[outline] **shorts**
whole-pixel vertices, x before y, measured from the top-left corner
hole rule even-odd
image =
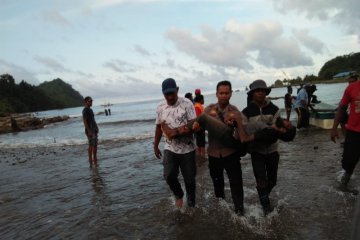
[[[91,137],[87,134],[86,135],[88,139],[88,142],[89,146],[93,147],[97,147],[98,143],[98,138],[97,134],[93,134]]]

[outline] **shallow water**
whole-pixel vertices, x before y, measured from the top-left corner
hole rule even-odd
[[[274,211],[265,218],[262,213],[255,188],[255,183],[249,156],[242,158],[245,198],[245,217],[234,215],[229,186],[226,182],[226,200],[215,199],[206,163],[198,167],[197,182],[197,206],[193,209],[184,208],[178,211],[174,207],[170,191],[162,177],[162,163],[153,156],[151,138],[127,141],[108,141],[99,146],[99,167],[89,170],[86,159],[86,145],[71,146],[1,149],[0,172],[0,239],[239,239],[349,239],[354,206],[357,196],[354,190],[358,190],[359,181],[356,170],[348,189],[342,189],[338,180],[341,168],[340,161],[342,149],[339,144],[335,144],[329,141],[329,131],[311,129],[307,131],[300,131],[294,142],[280,144],[280,158],[278,184],[270,196]]]

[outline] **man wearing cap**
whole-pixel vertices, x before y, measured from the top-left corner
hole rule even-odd
[[[256,180],[257,186],[256,186],[258,193],[265,215],[272,211],[270,204],[269,195],[271,191],[276,184],[277,180],[277,174],[279,158],[279,154],[277,150],[278,146],[276,142],[272,143],[267,143],[258,141],[254,141],[248,144],[248,151],[251,155],[253,170]],[[250,86],[249,95],[252,95],[252,100],[246,108],[242,112],[243,116],[242,119],[244,125],[250,123],[262,122],[270,126],[275,124],[279,119],[280,115],[279,108],[273,104],[270,100],[266,99],[266,97],[272,89],[268,88],[264,80],[255,80]]]
[[[184,193],[178,179],[179,167],[184,179],[187,196],[187,205],[191,207],[195,206],[195,177],[196,173],[195,156],[195,146],[193,134],[186,128],[180,128],[181,136],[171,139],[165,139],[164,153],[163,157],[164,173],[164,177],[174,195],[176,200],[175,205],[178,207],[182,207]],[[192,102],[186,98],[178,97],[178,88],[174,79],[168,78],[163,81],[162,86],[162,91],[165,99],[158,106],[156,112],[156,125],[154,141],[154,152],[156,157],[160,159],[162,155],[159,149],[159,145],[163,132],[161,126],[162,124],[166,124],[169,128],[175,129],[185,125],[190,121],[196,118],[194,107]]]
[[[226,171],[229,179],[231,193],[235,209],[234,209],[237,214],[243,215],[244,211],[243,200],[243,189],[242,174],[240,160],[240,148],[241,142],[233,137],[234,128],[229,126],[230,115],[237,115],[240,119],[241,115],[236,106],[230,104],[229,101],[232,95],[232,89],[230,81],[222,81],[217,84],[216,95],[218,99],[217,103],[211,104],[205,108],[204,113],[197,117],[196,122],[192,122],[186,126],[187,128],[195,131],[199,131],[199,127],[208,131],[208,155],[210,175],[212,179],[214,187],[215,195],[218,198],[225,198],[224,179],[224,170]],[[165,126],[162,127],[168,137],[173,137],[181,135],[178,130],[176,133],[174,129],[169,129]],[[241,120],[237,120],[241,125]]]
[[[349,182],[352,174],[359,160],[360,156],[360,81],[355,81],[348,85],[344,92],[336,113],[331,134],[331,140],[336,142],[336,138],[339,137],[337,129],[340,121],[346,113],[346,110],[349,104],[350,106],[349,118],[346,125],[346,131],[344,147],[343,155],[342,160],[342,166],[345,171],[341,179],[341,183],[345,185]],[[358,79],[358,75],[354,75],[355,78]]]
[[[96,122],[94,116],[93,110],[91,108],[92,104],[92,100],[93,101],[91,97],[88,96],[84,98],[84,108],[82,112],[84,126],[85,128],[85,133],[88,139],[89,146],[88,147],[88,159],[90,167],[94,166],[93,165],[97,166],[97,151],[98,137],[97,137],[99,130]]]

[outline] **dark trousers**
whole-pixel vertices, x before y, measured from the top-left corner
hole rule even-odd
[[[268,195],[276,184],[277,180],[277,175],[279,158],[279,154],[277,151],[269,154],[262,154],[255,152],[251,153],[251,157],[254,175],[256,179],[257,187],[258,192],[260,197]]]
[[[224,185],[224,168],[228,176],[230,185],[233,202],[235,207],[235,211],[242,210],[243,208],[243,188],[242,173],[239,154],[237,152],[226,157],[217,158],[215,157],[209,156],[209,167],[210,173],[214,186],[215,196],[219,198],[225,198]]]
[[[178,179],[179,172],[179,168],[180,168],[182,175],[184,179],[187,196],[187,203],[190,207],[195,205],[195,193],[196,189],[195,180],[196,172],[195,155],[195,151],[190,152],[185,154],[177,154],[172,152],[168,150],[165,150],[163,159],[164,171],[164,178],[177,199],[183,198],[184,193]]]
[[[309,119],[310,117],[308,109],[302,108],[297,108],[295,109],[298,116],[297,128],[300,128],[305,127],[303,128],[309,127]]]
[[[346,132],[344,147],[343,155],[342,164],[343,169],[350,174],[352,174],[355,167],[359,160],[360,156],[360,133],[358,132],[352,131],[347,129]]]

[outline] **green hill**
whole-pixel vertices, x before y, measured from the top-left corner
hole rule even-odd
[[[49,82],[45,82],[39,85],[38,88],[42,90],[45,94],[56,102],[60,108],[81,106],[83,103],[83,96],[77,91],[73,89],[71,85],[66,83],[62,80],[58,78]]]
[[[338,74],[338,73],[350,71],[356,71],[360,73],[360,52],[358,53],[352,53],[348,55],[338,56],[326,62],[320,70],[318,75],[319,79],[323,79],[325,80],[332,79],[334,75]]]
[[[63,108],[81,106],[83,102],[83,97],[75,90],[71,86],[60,79],[56,79],[52,81],[44,83],[38,86],[32,85],[23,80],[18,84],[15,83],[15,79],[9,74],[0,75],[0,117],[12,113],[19,113],[40,111]]]

